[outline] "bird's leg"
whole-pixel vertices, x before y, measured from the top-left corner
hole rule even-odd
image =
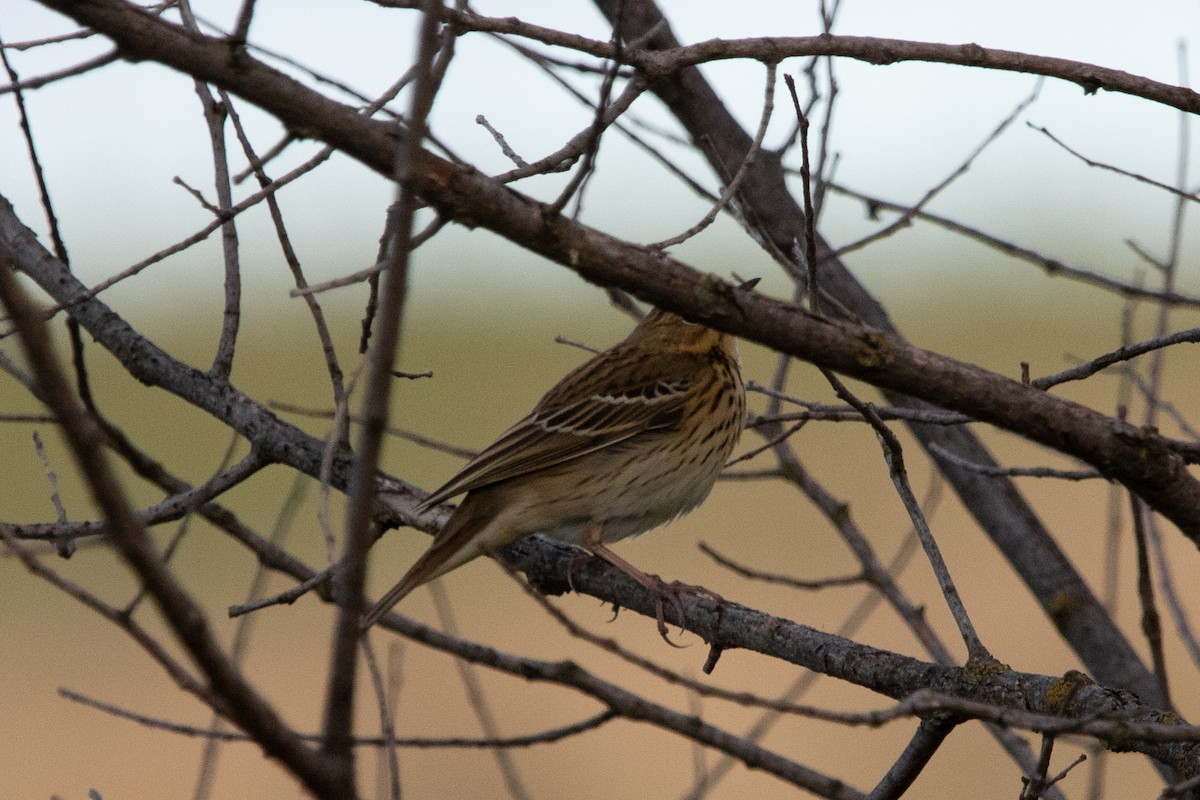
[[[664,641],[673,646],[677,646],[667,638],[668,630],[665,621],[663,599],[669,600],[675,610],[682,630],[685,616],[681,598],[681,594],[704,595],[720,604],[724,602],[721,596],[703,587],[686,584],[677,581],[667,582],[657,575],[645,573],[609,549],[602,543],[601,537],[603,522],[594,521],[589,523],[584,532],[582,545],[593,554],[620,570],[656,595],[656,617],[657,629]]]

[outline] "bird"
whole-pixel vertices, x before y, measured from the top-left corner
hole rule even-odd
[[[571,371],[542,397],[530,414],[510,428],[418,506],[422,513],[460,494],[466,494],[424,554],[368,612],[360,625],[364,632],[415,588],[472,560],[534,533],[581,547],[629,575],[640,584],[659,593],[659,632],[667,638],[660,600],[673,586],[638,569],[606,546],[662,525],[695,508],[707,497],[742,432],[745,415],[745,394],[735,337],[656,307],[643,317],[627,338]],[[677,593],[672,602],[682,612]]]

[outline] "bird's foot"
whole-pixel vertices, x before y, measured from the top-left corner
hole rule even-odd
[[[655,613],[658,632],[665,642],[673,647],[683,647],[669,640],[669,633],[665,618],[665,601],[669,602],[675,613],[677,623],[683,631],[687,622],[682,600],[683,595],[706,598],[713,601],[720,608],[725,603],[724,598],[719,594],[702,586],[684,583],[677,580],[668,582],[656,575],[642,573],[649,581],[642,584],[656,593]]]
[[[608,549],[597,536],[585,541],[585,546],[595,556],[609,563],[655,594],[655,617],[658,632],[665,642],[673,647],[682,647],[669,639],[669,632],[666,621],[666,606],[668,602],[682,631],[687,623],[682,599],[685,595],[708,598],[717,604],[719,614],[725,600],[720,595],[704,587],[675,581],[667,582],[657,575],[645,573]],[[568,584],[574,589],[571,573],[585,555],[572,560],[567,571]]]

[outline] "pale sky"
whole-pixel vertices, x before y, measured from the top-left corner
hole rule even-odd
[[[212,198],[211,156],[191,83],[154,64],[123,65],[28,93],[33,126],[76,267],[88,282],[98,281],[201,227],[210,217],[172,178],[177,174]],[[1085,167],[1023,123],[1042,125],[1085,154],[1169,183],[1175,179],[1179,113],[1110,93],[1087,97],[1075,85],[1048,80],[1039,100],[931,209],[1112,273],[1130,274],[1134,258],[1122,242],[1131,237],[1152,250],[1163,247],[1172,204],[1167,196]],[[951,171],[1034,86],[1034,77],[938,65],[870,65],[841,59],[835,64],[840,90],[833,131],[840,182],[900,202],[912,202]],[[964,2],[952,0],[846,0],[834,32],[987,46],[1088,61],[1169,82],[1179,82],[1179,44],[1199,30],[1200,6],[1189,0]],[[432,121],[436,134],[483,169],[500,173],[510,166],[474,118],[482,113],[528,161],[550,152],[588,124],[588,113],[493,39],[464,36]],[[410,64],[415,14],[348,0],[303,3],[261,0],[251,39],[371,95],[381,90]],[[371,264],[391,187],[348,159],[339,159],[280,196],[307,269],[315,281]],[[645,242],[664,239],[694,224],[706,208],[613,134],[601,156],[602,177],[589,190],[583,219],[614,234]],[[818,32],[815,5],[805,2],[738,2],[664,2],[664,7],[682,41],[762,35],[806,35]],[[532,258],[482,232],[456,232],[434,242],[423,256],[430,286],[502,286]],[[960,244],[919,228],[852,259],[865,280],[898,289],[913,273],[895,268],[897,258],[952,280],[959,276]],[[10,95],[0,100],[0,189],[32,228],[44,228]],[[766,258],[727,221],[674,253],[701,269],[775,272]],[[586,2],[497,2],[473,3],[480,13],[515,16],[599,38],[608,36],[600,15]],[[764,68],[754,63],[727,63],[705,68],[728,104],[752,130],[760,113]],[[29,0],[1,0],[0,33],[9,43],[70,31],[73,25]],[[133,297],[185,280],[220,280],[215,239],[143,277]],[[253,212],[240,220],[246,258],[261,261],[267,292],[280,293],[279,255],[263,213]],[[95,40],[10,53],[25,79],[65,66],[108,47]],[[874,228],[856,203],[832,202],[822,230],[835,242],[850,241]],[[243,103],[241,108],[261,150],[276,141],[279,127]],[[200,17],[227,26],[237,2],[192,2]],[[673,128],[655,99],[646,95],[634,106],[639,118]],[[792,122],[781,82],[772,133],[777,143]],[[557,267],[538,272],[546,287],[569,291],[578,281]],[[518,189],[545,199],[560,185],[553,178],[519,184]],[[306,142],[271,170],[275,176],[316,149]],[[690,157],[683,162],[710,188],[715,183],[707,169]],[[1198,42],[1185,59],[1196,76]]]

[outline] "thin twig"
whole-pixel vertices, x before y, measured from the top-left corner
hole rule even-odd
[[[202,504],[208,502],[249,478],[265,467],[267,463],[257,451],[253,451],[229,470],[221,472],[200,486],[189,487],[149,507],[133,512],[142,525],[150,526],[180,519]],[[22,524],[0,523],[0,531],[22,540],[45,540],[56,541],[110,533],[109,522],[103,519],[70,522]]]
[[[1052,753],[1055,737],[1047,735],[1042,737],[1042,745],[1040,751],[1037,768],[1032,775],[1022,777],[1023,787],[1018,800],[1038,800],[1042,795],[1043,790],[1048,784],[1047,774]]]
[[[1200,197],[1183,189],[1150,178],[1139,173],[1134,172],[1100,161],[1088,157],[1068,145],[1044,127],[1027,121],[1027,127],[1042,134],[1056,145],[1088,166],[1112,172],[1177,196],[1180,200],[1195,202],[1200,202]]]
[[[622,35],[623,15],[619,15],[614,23],[610,42],[613,52],[610,67],[605,73],[601,83],[596,110],[586,135],[582,152],[582,162],[554,201],[547,205],[544,213],[549,218],[560,215],[571,198],[575,198],[575,217],[579,216],[582,204],[583,188],[593,172],[603,133],[615,118],[608,114],[613,88],[620,71],[625,45]],[[628,82],[621,96],[613,105],[625,109],[646,87],[639,76]]]
[[[456,658],[454,662],[470,706],[486,737],[494,739],[500,738],[499,726],[479,680],[475,665]],[[531,796],[514,761],[505,749],[495,749],[493,755],[509,794],[516,800],[529,800]],[[440,581],[434,581],[428,584],[441,626],[449,634],[456,637],[460,635],[448,594]]]
[[[417,433],[407,429],[389,425],[386,429],[388,434],[424,447],[465,459],[470,459],[477,455],[477,451],[461,447]],[[307,408],[279,401],[271,401],[266,405],[274,410],[317,419],[333,419],[339,412],[319,409]],[[349,415],[349,421],[361,425],[362,419],[356,415]]]
[[[838,422],[849,421],[864,423],[861,413],[847,405],[833,405],[804,400],[770,387],[765,387],[755,381],[746,381],[746,391],[764,394],[771,398],[780,400],[804,407],[809,410],[801,414],[787,414],[752,416],[746,427],[803,419],[822,420]],[[933,424],[949,425],[962,424],[974,421],[972,417],[957,413],[901,407],[887,406],[875,409],[883,420],[902,420]]]
[[[893,483],[913,523],[943,594],[968,651],[969,659],[973,661],[990,662],[994,660],[976,632],[934,538],[908,482],[901,444],[896,436],[879,418],[870,405],[858,400],[832,372],[822,368],[823,373],[840,399],[859,409],[877,433]]]
[[[1162,637],[1161,622],[1155,599],[1148,549],[1144,506],[1136,495],[1131,494],[1129,498],[1131,506],[1131,514],[1137,558],[1137,588],[1141,611],[1141,628],[1150,651],[1153,670],[1161,700],[1165,708],[1171,708],[1168,677]]]
[[[40,414],[0,413],[0,423],[21,423],[44,424],[54,424],[58,421],[50,415]]]
[[[1176,290],[1165,292],[1136,285],[1107,276],[1098,270],[1085,269],[1067,264],[1055,258],[1045,256],[1036,251],[999,238],[978,229],[933,213],[923,211],[916,214],[915,218],[928,222],[976,241],[1018,260],[1038,266],[1049,276],[1061,276],[1116,293],[1122,296],[1168,303],[1175,306],[1200,307],[1200,297],[1182,293]],[[884,209],[900,212],[907,210],[909,206],[888,201],[850,189],[831,181],[828,188],[838,193],[864,202],[872,209]]]
[[[1073,481],[1079,481],[1106,477],[1096,469],[1072,470],[1064,470],[1047,467],[1001,467],[975,463],[963,458],[938,444],[934,443],[928,448],[941,457],[958,465],[984,475],[995,476],[1054,478]]]
[[[355,737],[354,746],[379,748],[391,746],[420,749],[446,748],[467,749],[524,748],[532,745],[553,743],[599,727],[619,716],[615,711],[606,710],[582,721],[533,734],[496,739],[488,738],[445,737],[439,738],[428,737],[396,739],[390,743],[386,737]],[[229,730],[215,731],[208,728],[177,723],[137,713],[60,686],[58,693],[64,698],[147,727],[193,737],[217,739],[228,742],[254,742],[253,738],[242,732]],[[318,734],[299,734],[301,739],[318,744],[322,737]]]
[[[736,195],[742,182],[748,173],[750,166],[758,155],[767,131],[774,108],[774,96],[776,84],[777,64],[773,62],[766,65],[767,73],[763,104],[759,124],[754,137],[736,173],[702,219],[686,231],[662,241],[647,245],[648,247],[661,250],[680,244],[695,236],[710,226],[717,216]],[[790,76],[785,76],[785,80],[790,82]]]
[[[233,206],[232,189],[224,129],[230,107],[227,102],[217,102],[206,83],[194,78],[193,85],[202,107],[204,120],[207,125],[212,156],[217,206],[212,210],[215,215],[225,217],[221,226],[224,269],[224,304],[221,332],[210,372],[216,377],[227,380],[232,371],[241,316],[241,272],[237,221],[227,213]],[[178,7],[184,28],[199,34],[199,26],[192,12],[190,0],[180,0]]]
[[[793,103],[799,127],[802,162],[801,170],[804,217],[804,236],[803,249],[796,247],[797,253],[803,252],[803,263],[807,277],[806,288],[812,310],[820,314],[819,298],[821,297],[818,281],[818,266],[816,254],[815,211],[812,198],[811,175],[807,137],[809,123],[801,108],[796,92],[794,81],[789,73],[785,78]]]
[[[1162,593],[1178,633],[1179,640],[1186,650],[1194,665],[1200,665],[1200,639],[1192,624],[1182,596],[1178,588],[1170,558],[1167,554],[1163,535],[1157,516],[1151,515],[1146,518],[1146,526]]]
[[[290,588],[278,594],[243,603],[230,606],[227,613],[230,618],[235,618],[274,605],[289,605],[308,592],[330,580],[336,571],[338,565],[332,565]]]
[[[393,710],[395,706],[389,702],[389,688],[386,684],[375,654],[372,640],[368,637],[363,637],[360,642],[377,704],[381,728],[381,737],[387,744],[382,748],[380,763],[386,766],[386,778],[388,797],[392,800],[401,800],[400,770],[397,751],[395,744],[396,739],[393,720]],[[380,798],[384,794],[379,792]]]
[[[314,323],[330,379],[334,405],[342,404],[346,392],[343,372],[337,358],[336,349],[323,310],[315,296],[306,292],[303,297]],[[275,192],[271,192],[265,196],[268,210],[283,255],[298,290],[306,289],[308,285],[300,260],[291,242]],[[266,191],[272,182],[252,145],[230,96],[223,90],[219,90],[219,95],[232,123],[239,142],[261,188]],[[239,26],[253,7],[253,0],[247,0],[239,17]],[[343,430],[338,433],[343,439],[346,434]],[[247,17],[244,24],[250,24]]]
[[[870,794],[867,800],[895,800],[905,794],[948,736],[955,728],[959,721],[950,716],[939,715],[920,720],[916,731],[904,750]]]
[[[48,457],[40,434],[35,430],[32,434],[35,451],[44,468],[50,492],[51,500],[56,512],[57,521],[61,526],[67,522],[67,513],[62,501],[57,475]],[[69,557],[70,551],[64,551],[60,544],[60,556]]]
[[[746,452],[728,461],[724,467],[726,469],[737,464],[750,460],[781,443],[786,441],[806,424],[806,420],[802,420],[792,425],[777,431],[761,445]]]
[[[586,155],[595,135],[596,123],[593,123],[570,139],[558,150],[536,161],[495,176],[495,180],[502,183],[509,183],[536,175],[567,171],[582,156]],[[646,89],[641,81],[635,77],[618,97],[607,105],[594,105],[594,119],[599,121],[601,130],[613,125],[619,118]]]
[[[399,196],[389,216],[391,260],[384,276],[380,326],[372,344],[362,406],[364,425],[357,443],[357,459],[354,463],[342,565],[335,578],[339,604],[324,711],[322,751],[332,756],[339,765],[343,791],[348,797],[356,792],[351,748],[359,625],[364,606],[363,590],[366,574],[366,555],[373,539],[374,515],[377,487],[374,477],[380,457],[383,434],[387,423],[392,380],[390,374],[399,345],[404,306],[408,287],[407,274],[415,214],[419,202],[408,181],[422,150],[426,125],[439,84],[436,63],[441,0],[425,0],[416,56],[417,72],[414,82],[407,134],[397,147],[394,174]]]
[[[841,257],[891,235],[900,229],[908,226],[913,218],[919,213],[939,194],[970,169],[977,158],[1002,135],[1023,112],[1038,99],[1043,80],[1039,78],[1028,96],[1017,105],[949,175],[926,191],[916,203],[903,211],[898,218],[881,229],[853,242],[838,248],[830,257]]]
[[[1029,384],[1037,388],[1046,389],[1070,381],[1081,380],[1089,377],[1112,365],[1180,343],[1200,343],[1200,326],[1168,335],[1161,335],[1149,340],[1123,346],[1070,369],[1051,375],[1032,380]]]
[[[478,114],[475,118],[475,122],[489,132],[500,148],[505,157],[512,161],[517,168],[528,167],[528,162],[521,158],[511,147],[503,135],[491,125],[483,114]]]
[[[740,564],[721,554],[705,542],[699,542],[698,548],[720,565],[744,577],[768,583],[773,583],[804,590],[817,590],[832,587],[850,586],[866,582],[867,578],[861,573],[852,575],[810,580],[804,580],[785,575],[753,569]]]

